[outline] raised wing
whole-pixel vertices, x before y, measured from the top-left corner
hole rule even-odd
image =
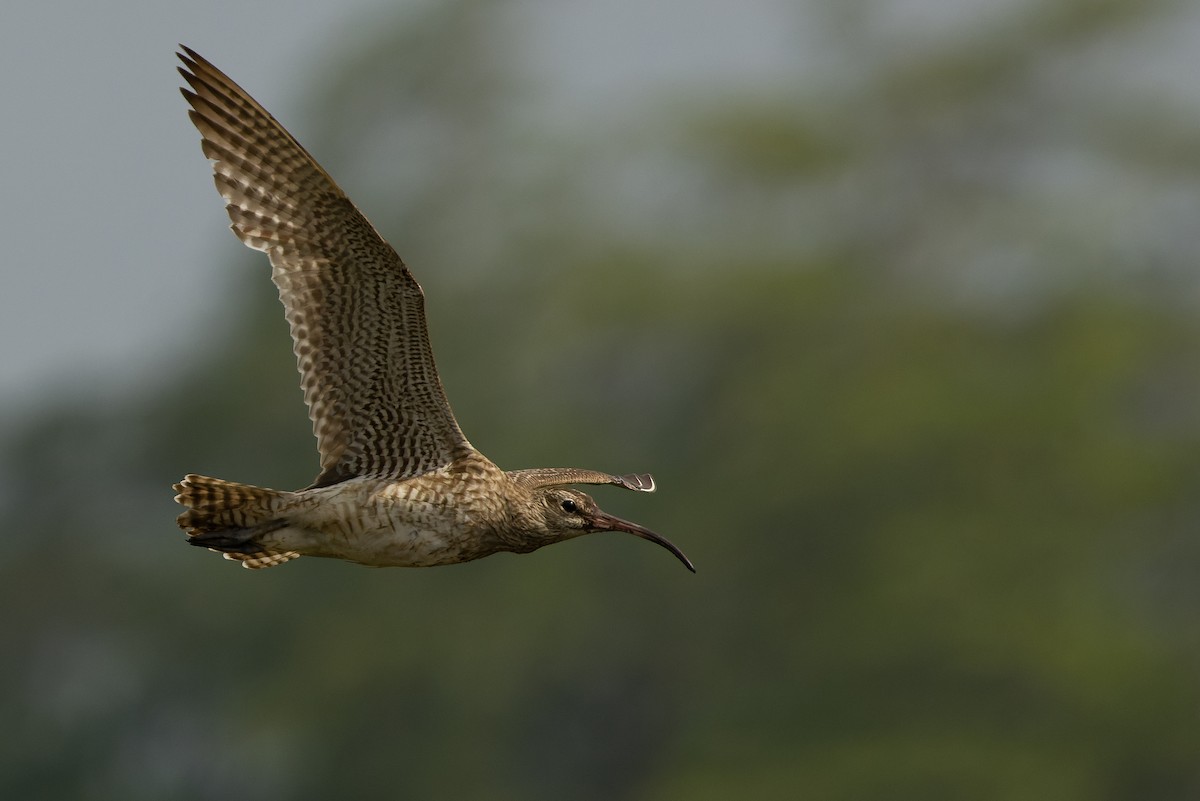
[[[192,108],[188,115],[202,134],[203,153],[213,161],[216,187],[225,199],[233,230],[245,245],[267,253],[290,327],[303,390],[320,455],[322,471],[313,486],[325,486],[356,476],[401,477],[418,475],[443,466],[473,451],[459,428],[440,384],[428,338],[422,290],[396,253],[310,155],[263,107],[218,69],[189,48],[182,47],[180,72],[192,90],[180,89]]]

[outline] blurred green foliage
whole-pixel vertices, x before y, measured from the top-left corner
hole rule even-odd
[[[513,799],[1167,799],[1200,793],[1197,487],[1200,482],[1200,321],[1195,309],[1195,234],[1149,255],[1107,224],[1112,201],[1054,172],[1064,149],[1121,174],[1150,203],[1182,180],[1195,195],[1197,126],[1163,110],[1141,138],[1105,103],[1059,106],[1040,66],[1172,13],[1166,3],[1048,2],[946,49],[915,53],[837,93],[672,100],[632,153],[608,129],[568,142],[527,129],[502,101],[520,94],[482,3],[449,3],[346,54],[313,103],[325,126],[289,126],[343,182],[423,281],[444,381],[467,435],[502,467],[565,465],[656,473],[658,495],[597,492],[604,506],[671,536],[698,564],[697,576],[632,537],[594,536],[534,553],[427,571],[376,571],[312,559],[255,574],[183,546],[168,485],[189,470],[284,488],[304,486],[317,471],[282,318],[258,254],[237,265],[228,311],[181,356],[173,380],[115,408],[64,399],[9,432],[3,451],[5,541],[0,594],[7,657],[0,661],[0,713],[12,738],[0,755],[0,794],[7,798],[323,799],[364,796]],[[862,2],[836,26],[849,49],[867,12]]]

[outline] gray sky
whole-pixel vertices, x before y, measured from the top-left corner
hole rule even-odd
[[[217,0],[184,4],[121,0],[104,3],[9,0],[0,29],[0,87],[6,111],[0,120],[0,239],[5,246],[0,295],[0,418],[19,412],[53,391],[66,391],[82,378],[106,395],[152,379],[212,312],[223,288],[217,268],[238,251],[179,95],[173,48],[183,41],[214,61],[293,128],[303,122],[299,102],[324,60],[346,42],[361,38],[380,17],[422,5],[415,0]],[[678,85],[753,86],[819,49],[790,13],[790,0],[704,0],[577,2],[526,0],[512,5],[509,18],[529,34],[526,68],[547,78],[541,111],[565,119]],[[1119,46],[1133,54],[1104,60],[1116,74],[1165,92],[1194,93],[1196,24],[1137,32]],[[993,13],[997,3],[894,0],[878,3],[882,42],[919,43],[922,37],[945,32],[978,13]],[[819,66],[827,73],[845,68],[835,58]]]

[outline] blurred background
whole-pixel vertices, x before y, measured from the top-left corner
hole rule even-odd
[[[0,797],[27,799],[321,799],[355,797],[530,799],[1175,799],[1200,796],[1200,258],[1200,6],[1164,0],[762,0],[690,2],[423,1],[48,4],[17,1],[0,32],[3,282],[0,298],[0,720]],[[438,570],[377,570],[313,559],[254,574],[184,544],[170,485],[188,471],[281,488],[304,487],[318,472],[315,451],[267,261],[235,241],[176,88],[172,46],[192,45],[252,92],[317,156],[409,263],[423,285],[443,380],[467,436],[503,468],[557,465],[655,473],[661,490],[651,497],[598,488],[600,504],[670,536],[697,563],[697,576],[635,537],[602,536]]]

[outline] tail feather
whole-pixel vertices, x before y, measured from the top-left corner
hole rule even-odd
[[[273,519],[292,494],[290,493],[191,474],[173,487],[179,493],[174,499],[187,509],[177,517],[178,525],[186,532],[190,543],[224,553],[225,558],[242,562],[244,567],[255,569],[270,567],[300,556],[296,551],[276,552],[259,548],[255,537],[280,528],[283,524]]]

